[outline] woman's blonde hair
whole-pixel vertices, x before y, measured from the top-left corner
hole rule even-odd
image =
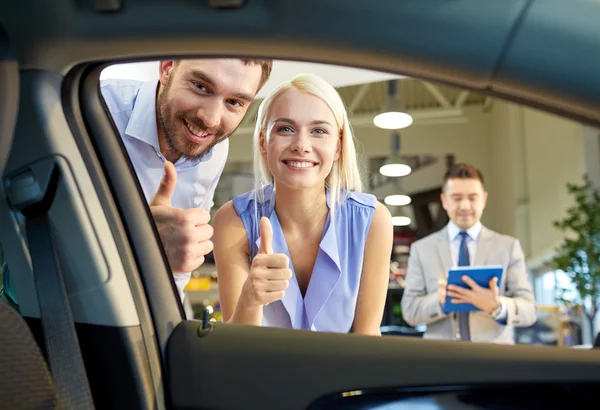
[[[303,92],[311,94],[323,100],[329,107],[333,113],[337,123],[337,129],[341,146],[339,159],[334,162],[332,169],[325,181],[325,185],[330,191],[330,209],[332,213],[336,205],[342,201],[342,193],[353,191],[362,192],[362,181],[355,147],[353,134],[345,106],[340,96],[333,86],[318,76],[311,74],[299,74],[275,88],[262,102],[258,110],[256,127],[253,138],[255,186],[258,201],[263,204],[265,200],[263,195],[265,186],[274,183],[272,174],[269,172],[266,160],[261,153],[261,134],[264,134],[265,142],[268,142],[267,121],[271,106],[276,99],[287,90],[295,88]]]

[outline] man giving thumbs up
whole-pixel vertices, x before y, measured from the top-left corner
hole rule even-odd
[[[177,175],[174,165],[166,161],[164,168],[165,172],[158,189],[150,203],[150,208],[153,216],[171,268],[174,273],[187,273],[199,267],[204,261],[204,256],[212,251],[213,247],[211,240],[213,229],[209,224],[210,216],[209,212],[200,208],[181,209],[173,207],[171,201],[177,182]]]
[[[125,79],[105,79],[101,81],[101,92],[134,168],[145,197],[150,204],[174,277],[181,298],[193,270],[203,263],[204,257],[212,248],[208,212],[212,206],[213,197],[228,156],[228,140],[243,119],[256,94],[269,78],[272,66],[272,60],[219,59],[165,60],[158,62],[158,77],[144,82]]]

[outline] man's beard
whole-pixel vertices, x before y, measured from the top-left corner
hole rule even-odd
[[[171,154],[184,158],[186,160],[199,160],[209,153],[215,145],[228,138],[231,134],[225,135],[223,128],[220,126],[210,128],[205,125],[202,120],[196,117],[194,121],[188,120],[190,124],[204,132],[212,134],[213,141],[205,148],[198,150],[199,144],[192,142],[182,135],[181,141],[177,141],[176,134],[176,123],[181,122],[182,126],[187,127],[185,123],[185,116],[183,113],[173,114],[170,108],[167,97],[170,89],[170,80],[157,100],[157,111],[158,121],[165,137],[165,141]]]

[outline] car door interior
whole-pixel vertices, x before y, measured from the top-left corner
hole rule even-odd
[[[40,321],[40,300],[37,293],[50,292],[49,288],[37,289],[34,271],[39,269],[34,259],[33,238],[28,238],[29,230],[19,202],[33,192],[44,193],[47,186],[52,186],[53,197],[47,212],[48,224],[53,240],[58,263],[63,276],[94,400],[97,407],[122,408],[149,408],[161,403],[160,367],[153,330],[143,304],[134,302],[134,296],[140,298],[141,288],[133,263],[128,259],[126,246],[118,246],[113,236],[116,223],[108,224],[110,208],[106,203],[101,204],[81,154],[71,134],[62,109],[62,95],[63,77],[50,71],[20,69],[20,82],[19,114],[12,148],[3,178],[3,191],[0,199],[1,239],[20,311],[36,336],[40,346],[44,346],[44,332],[48,329]],[[145,324],[139,319],[146,315]]]
[[[548,349],[530,346],[468,345],[390,337],[376,338],[218,324],[204,326],[200,321],[184,320],[166,261],[155,229],[131,165],[97,90],[102,61],[155,56],[266,56],[343,64],[394,72],[485,92],[600,125],[600,82],[594,81],[599,70],[600,27],[595,20],[600,8],[597,2],[544,0],[452,1],[327,1],[246,1],[240,9],[212,9],[208,2],[130,0],[109,14],[97,14],[89,2],[60,2],[63,10],[34,11],[26,24],[9,23],[21,53],[19,117],[2,185],[49,163],[61,170],[54,203],[48,212],[94,401],[99,408],[246,409],[367,408],[394,404],[399,408],[535,408],[531,401],[550,391],[543,408],[562,407],[590,398],[600,382],[600,352],[569,349]],[[39,304],[22,217],[2,188],[0,199],[0,239],[12,271],[20,309],[42,346]],[[545,44],[548,35],[559,36],[544,25],[549,20],[571,24],[553,44]],[[16,12],[1,5],[2,16],[14,17]],[[568,51],[568,63],[556,58]],[[568,64],[571,74],[567,80],[562,74]],[[342,17],[344,24],[333,24],[334,16]],[[527,399],[515,402],[517,393]],[[46,39],[37,42],[34,32]]]
[[[47,364],[27,324],[14,308],[7,303],[0,302],[0,359],[0,397],[2,397],[2,406],[9,408],[33,408],[52,407],[58,405],[58,396]],[[16,123],[19,94],[19,76],[18,63],[15,57],[11,52],[7,34],[0,25],[0,174],[3,172],[13,139],[14,128]],[[3,263],[4,253],[0,244],[0,264]]]

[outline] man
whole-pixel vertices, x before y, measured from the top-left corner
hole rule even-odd
[[[536,321],[536,310],[532,287],[528,280],[523,252],[517,239],[491,231],[483,226],[480,221],[488,197],[481,172],[470,164],[455,164],[446,174],[443,181],[441,202],[451,221],[445,228],[412,244],[409,257],[404,295],[401,303],[404,318],[410,325],[427,324],[426,338],[514,344],[514,327],[528,327]],[[489,283],[489,288],[478,286],[468,275],[461,278],[470,287],[467,289],[452,285],[448,286],[448,295],[454,303],[471,303],[481,311],[445,314],[442,308],[446,298],[446,278],[449,267],[465,265],[502,265],[504,270],[499,284],[494,278]]]
[[[215,59],[175,60],[161,61],[159,67],[159,79],[145,82],[130,80],[101,80],[101,92],[130,157],[153,216],[182,300],[184,296],[183,290],[189,281],[191,272],[204,263],[204,256],[212,251],[212,227],[208,224],[213,196],[228,155],[228,138],[239,125],[256,94],[268,80],[272,69],[272,60]],[[6,266],[3,266],[3,291],[1,295],[16,303],[16,297],[12,291]]]
[[[269,78],[272,67],[272,60],[204,59],[200,60],[161,61],[159,67],[159,79],[146,82],[123,80],[107,80],[101,82],[101,92],[125,145],[156,223],[181,299],[192,270],[203,264],[205,255],[212,251],[212,227],[208,224],[213,196],[228,155],[228,138],[239,125],[256,94]]]

